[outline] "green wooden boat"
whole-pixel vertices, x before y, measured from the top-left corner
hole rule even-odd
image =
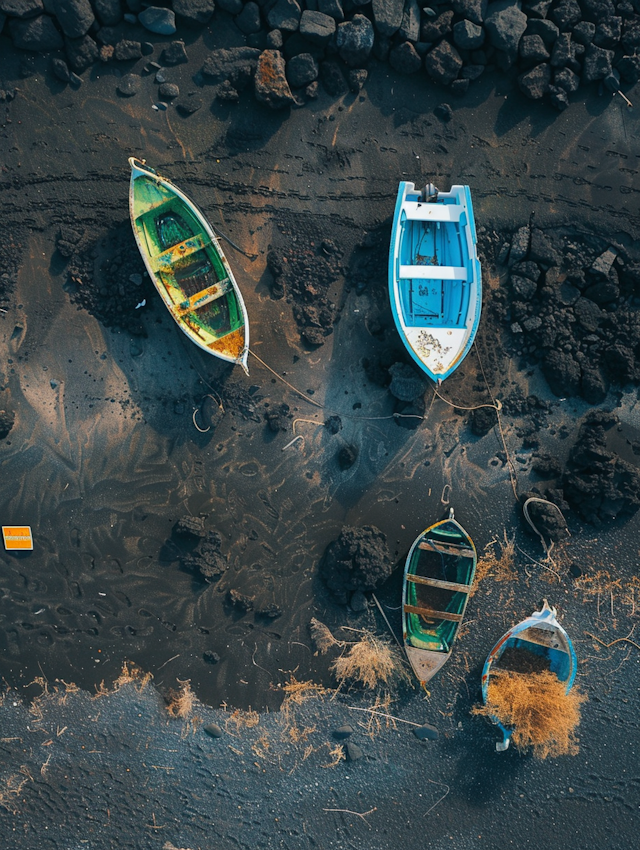
[[[423,686],[442,667],[449,657],[462,621],[473,583],[477,560],[475,546],[466,532],[454,518],[454,512],[451,508],[449,518],[436,523],[428,528],[414,541],[406,560],[403,587],[403,635],[406,654],[415,673]]]
[[[161,177],[141,160],[131,157],[130,203],[130,214],[134,235],[148,272],[169,311],[183,332],[202,349],[228,362],[241,365],[248,375],[249,325],[244,301],[218,240],[209,224],[197,206],[169,181]]]

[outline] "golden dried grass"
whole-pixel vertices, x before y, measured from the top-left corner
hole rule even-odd
[[[491,578],[497,582],[515,581],[519,576],[515,568],[515,537],[508,538],[504,529],[502,542],[497,537],[490,541],[484,548],[484,552],[478,559],[476,569],[474,591],[485,578]]]
[[[309,627],[311,638],[318,653],[322,655],[326,654],[333,646],[344,647],[345,645],[344,641],[337,640],[326,625],[315,618],[311,618]]]
[[[330,669],[335,675],[340,687],[346,682],[359,685],[369,690],[374,690],[381,686],[389,688],[395,687],[401,682],[409,679],[401,657],[395,648],[386,641],[379,638],[370,632],[364,631],[361,639],[351,645],[348,651],[331,664]]]
[[[139,691],[142,691],[150,682],[153,678],[153,674],[142,671],[142,669],[132,662],[125,661],[120,674],[113,684],[113,691],[116,691],[128,684],[134,683]],[[106,693],[110,692],[107,689]]]
[[[252,710],[244,711],[236,708],[225,721],[225,729],[230,735],[238,736],[242,730],[256,727],[260,721],[260,717],[257,711]]]
[[[176,689],[170,689],[166,698],[168,712],[172,717],[187,720],[191,718],[196,701],[196,697],[190,686],[190,680],[179,681],[180,688]]]
[[[575,731],[580,721],[581,707],[588,697],[575,688],[565,693],[566,684],[559,681],[555,674],[547,670],[535,673],[520,673],[504,670],[496,670],[489,681],[486,705],[476,706],[471,710],[473,714],[496,717],[506,728],[514,729],[511,740],[520,752],[532,750],[534,756],[540,759],[562,755],[575,755],[579,750]]]

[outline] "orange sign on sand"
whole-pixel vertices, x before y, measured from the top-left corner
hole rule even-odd
[[[5,548],[7,550],[33,550],[33,543],[31,529],[29,526],[20,527],[8,526],[2,526],[2,532]]]

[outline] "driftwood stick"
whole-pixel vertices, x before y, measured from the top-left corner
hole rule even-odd
[[[403,649],[402,645],[398,639],[390,623],[375,594],[372,592],[372,597],[377,607],[384,619],[395,641],[400,648]]]
[[[366,820],[366,816],[371,814],[377,810],[377,807],[374,807],[367,812],[361,813],[345,809],[333,808],[324,808],[323,811],[330,812],[343,813],[352,815],[357,816],[364,820],[367,825],[371,828]]]
[[[389,714],[383,713],[370,708],[364,708],[348,706],[346,707],[350,710],[356,710],[366,712],[376,715],[380,716],[420,728],[423,725],[412,721],[405,720],[401,718],[393,716]]]

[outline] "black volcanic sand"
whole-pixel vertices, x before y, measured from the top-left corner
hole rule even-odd
[[[485,304],[477,347],[441,390],[464,408],[491,401],[484,378],[504,405],[501,424],[517,476],[517,494],[558,490],[590,402],[553,395],[541,371],[534,336],[523,346],[511,333],[505,267],[495,266],[502,247],[526,224],[589,245],[589,264],[611,244],[631,262],[638,261],[638,110],[595,90],[561,114],[523,100],[506,77],[487,73],[445,123],[433,113],[445,94],[374,64],[364,91],[280,115],[245,98],[236,105],[209,105],[188,118],[152,108],[158,93],[149,75],[135,98],[118,97],[115,67],[96,68],[77,91],[52,81],[47,62],[36,56],[26,77],[6,40],[0,38],[2,86],[19,89],[15,99],[0,106],[0,198],[3,223],[0,303],[1,524],[31,524],[36,544],[29,555],[0,554],[0,639],[2,675],[9,689],[1,707],[0,834],[11,848],[140,847],[396,847],[401,838],[432,847],[630,847],[638,828],[638,652],[632,629],[637,621],[637,494],[632,472],[624,468],[622,503],[614,494],[591,512],[562,507],[572,536],[541,565],[542,545],[523,525],[498,429],[425,393],[412,411],[425,419],[397,420],[398,402],[388,391],[388,367],[406,360],[389,314],[385,262],[397,181],[471,184],[484,266]],[[327,658],[314,655],[307,626],[314,616],[348,639],[341,627],[386,629],[375,607],[358,616],[331,599],[318,577],[322,554],[344,527],[375,526],[386,535],[391,558],[400,564],[414,538],[451,504],[481,551],[491,540],[516,533],[518,580],[500,584],[490,574],[478,586],[455,654],[424,695],[408,687],[399,693],[391,713],[441,729],[437,742],[419,743],[406,725],[367,737],[350,705],[364,707],[372,700],[357,694],[312,700],[296,710],[307,739],[295,742],[278,707],[288,677],[332,684]],[[144,279],[126,218],[130,154],[143,158],[184,189],[242,252],[227,248],[251,316],[251,348],[250,377],[207,358],[181,335]],[[494,754],[495,729],[468,712],[479,697],[481,665],[495,640],[545,598],[557,607],[581,658],[577,682],[587,694],[578,755],[541,763],[514,753]],[[621,372],[599,407],[616,411],[604,439],[633,466],[640,428],[635,373]],[[219,740],[168,716],[161,697],[187,679],[200,700],[195,715],[224,729]],[[304,275],[318,275],[326,294],[322,316],[311,316],[293,276],[277,272],[283,257]],[[126,687],[92,701],[97,684],[111,686],[127,660],[153,674],[155,688]],[[348,721],[364,757],[328,768],[333,731]],[[176,534],[176,524],[189,515],[210,539],[208,581],[193,559],[200,537]],[[198,39],[172,77],[187,92],[207,50]],[[400,574],[396,569],[378,595],[397,631]],[[233,709],[263,711],[256,726],[234,730]],[[41,702],[36,678],[61,690]],[[63,698],[64,682],[83,689]]]

